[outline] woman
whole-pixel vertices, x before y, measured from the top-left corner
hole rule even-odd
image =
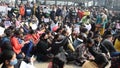
[[[0,64],[3,63],[2,68],[18,68],[18,67],[17,65],[18,61],[16,58],[16,54],[12,51],[6,51],[2,52],[2,53],[0,57]]]
[[[4,63],[3,64],[1,68],[26,68],[26,67],[30,68],[34,68],[34,66],[29,64],[26,64],[25,62],[17,60],[15,52],[14,52],[10,50],[5,50],[5,52],[4,50],[0,56],[0,64]],[[23,67],[23,65],[24,65],[24,66]]]
[[[22,40],[23,35],[22,34],[20,30],[18,29],[19,30],[16,29],[13,36],[12,36],[10,40],[13,50],[17,55],[17,58],[20,59],[24,58],[24,56],[22,52],[23,51],[21,51],[25,44],[29,43],[29,41],[26,41]]]

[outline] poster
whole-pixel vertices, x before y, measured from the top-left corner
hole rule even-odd
[[[0,28],[0,35],[1,37],[4,33],[5,28],[1,27]]]
[[[7,28],[12,25],[10,21],[5,21],[4,24],[5,28]]]

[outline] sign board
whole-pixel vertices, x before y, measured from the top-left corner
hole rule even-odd
[[[1,37],[4,33],[5,28],[1,27],[0,28],[0,35]]]

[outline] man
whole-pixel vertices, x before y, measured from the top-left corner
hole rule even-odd
[[[120,52],[117,52],[115,48],[114,49],[113,40],[113,36],[111,35],[107,35],[105,39],[106,40],[102,40],[104,41],[102,42],[105,47],[107,48],[110,53],[111,57],[120,56]]]
[[[108,56],[109,56],[109,52],[105,46],[101,43],[102,39],[100,35],[98,34],[94,36],[94,43],[95,41],[94,46],[95,51],[102,53],[103,53]]]

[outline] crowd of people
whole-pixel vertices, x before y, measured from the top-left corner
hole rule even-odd
[[[76,6],[46,5],[40,5],[33,3],[29,3],[25,4],[21,3],[21,4],[14,7],[9,4],[5,4],[9,9],[6,15],[0,14],[0,29],[4,29],[5,30],[0,30],[1,32],[4,31],[4,33],[0,34],[0,64],[3,63],[3,64],[2,68],[20,68],[20,67],[22,63],[27,64],[32,63],[34,59],[33,60],[33,55],[37,57],[36,60],[39,62],[50,62],[48,68],[64,68],[65,64],[71,62],[73,60],[75,65],[82,66],[82,68],[119,68],[120,66],[119,58],[120,54],[120,12],[116,11],[109,10],[103,7],[88,7]],[[32,66],[28,65],[26,65],[30,67]],[[3,6],[2,4],[1,2],[1,6]]]

